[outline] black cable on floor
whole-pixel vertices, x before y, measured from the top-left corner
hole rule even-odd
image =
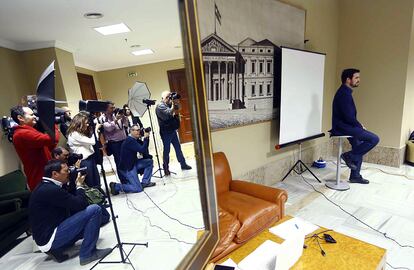
[[[127,193],[125,193],[126,203],[129,209],[134,210],[140,213],[141,213],[141,215],[147,219],[150,226],[158,229],[168,234],[169,239],[182,243],[192,245],[196,244],[184,241],[172,236],[170,232],[157,225],[153,224],[152,223],[150,217],[146,216],[144,211],[140,210],[141,209],[136,208],[135,204],[129,199]],[[112,163],[109,158],[109,157],[106,156],[111,168],[112,172],[115,176],[118,181],[120,181],[113,167]],[[155,203],[151,200],[154,204],[155,205],[158,207]],[[122,185],[121,188],[122,190]],[[165,214],[163,211],[162,212]]]
[[[394,239],[386,235],[386,233],[380,231],[374,228],[346,210],[344,209],[338,204],[334,202],[330,199],[322,192],[316,189],[312,184],[307,181],[303,175],[300,175],[304,182],[311,186],[315,192],[316,192],[320,194],[328,201],[353,218],[362,224],[366,226],[376,232],[383,235],[386,239],[388,239],[392,241],[402,248],[414,248],[414,246],[408,245],[403,245]],[[394,269],[406,269],[410,270],[410,268],[402,267],[394,267],[387,263],[388,265]]]

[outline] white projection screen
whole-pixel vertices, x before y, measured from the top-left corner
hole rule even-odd
[[[322,115],[324,80],[324,76],[325,54],[318,53],[283,47],[282,48],[281,85],[280,127],[279,138],[279,146],[281,146],[317,137],[323,136],[322,129]]]

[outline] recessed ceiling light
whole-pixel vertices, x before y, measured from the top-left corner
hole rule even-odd
[[[94,29],[103,35],[109,35],[128,32],[132,31],[123,23],[121,23],[119,24],[111,25],[107,26],[94,28]]]
[[[180,48],[182,47],[179,45],[173,47],[177,49]]]
[[[144,49],[142,50],[137,50],[132,52],[132,54],[133,54],[137,56],[144,55],[153,54],[154,52],[153,50],[149,49]]]
[[[85,18],[90,19],[99,19],[103,17],[103,14],[102,13],[92,12],[90,13],[85,13],[84,16]]]

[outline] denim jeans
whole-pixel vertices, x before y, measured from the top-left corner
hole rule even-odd
[[[186,163],[186,161],[182,152],[180,143],[178,137],[177,132],[175,131],[171,133],[170,132],[166,133],[160,133],[163,144],[163,162],[164,168],[168,168],[169,162],[170,144],[172,144],[175,150],[177,159],[181,165],[187,164]]]
[[[51,250],[62,250],[71,246],[78,240],[83,238],[79,255],[80,259],[85,259],[91,257],[96,249],[96,245],[99,235],[102,215],[101,211],[102,211],[101,207],[95,204],[91,204],[85,209],[71,216],[62,222],[57,228],[54,240],[52,244]]]
[[[357,170],[351,170],[350,179],[360,178],[361,177],[360,173],[363,157],[368,152],[377,145],[379,141],[379,137],[375,134],[367,130],[363,130],[363,132],[348,139],[352,146],[352,150],[350,152],[350,158],[354,161],[357,166]]]
[[[122,190],[126,193],[132,193],[141,192],[143,189],[138,177],[138,171],[142,169],[144,169],[144,175],[143,173],[142,183],[146,184],[150,182],[152,174],[153,168],[153,160],[151,159],[138,159],[134,166],[131,170],[127,171],[123,171],[123,172],[127,177],[128,184],[118,184],[118,182],[115,186],[115,190],[118,192]]]

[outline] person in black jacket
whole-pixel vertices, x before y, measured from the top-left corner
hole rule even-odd
[[[60,160],[51,160],[46,165],[44,171],[44,176],[42,180],[32,193],[29,204],[29,219],[32,230],[33,238],[40,250],[49,254],[59,262],[68,259],[68,255],[64,254],[64,250],[73,245],[78,240],[83,238],[79,255],[80,259],[80,264],[84,265],[104,257],[110,253],[112,249],[97,249],[96,245],[99,235],[101,220],[101,207],[95,204],[89,205],[82,187],[85,178],[79,174],[76,180],[77,191],[74,196],[61,187],[69,180],[69,172],[67,164]]]
[[[171,93],[170,91],[164,91],[161,96],[161,101],[156,107],[156,113],[160,129],[160,133],[163,144],[163,167],[165,175],[170,175],[169,166],[169,162],[170,144],[173,145],[175,150],[177,159],[181,165],[181,170],[188,170],[192,169],[186,162],[185,158],[182,152],[180,142],[177,133],[177,131],[180,125],[179,113],[180,107],[179,103],[179,99],[172,100]]]
[[[352,137],[348,139],[352,146],[352,150],[341,155],[342,158],[351,170],[349,181],[352,183],[369,184],[368,180],[363,178],[360,173],[363,157],[368,152],[377,145],[379,141],[379,137],[375,134],[365,129],[365,128],[357,119],[357,113],[355,104],[352,96],[354,88],[358,87],[360,82],[360,71],[357,69],[352,68],[343,70],[341,77],[342,84],[336,92],[333,102],[332,125],[331,135],[347,135]]]
[[[130,129],[131,133],[123,143],[121,147],[121,159],[120,168],[123,174],[127,176],[128,184],[121,184],[113,182],[110,183],[110,190],[113,195],[117,195],[121,191],[128,193],[134,193],[141,192],[143,188],[155,186],[155,183],[150,181],[151,179],[153,167],[153,160],[144,158],[140,159],[137,158],[137,153],[143,153],[148,152],[149,136],[149,132],[144,133],[143,145],[137,141],[140,137],[140,129],[137,125],[133,125]],[[144,170],[142,181],[142,184],[139,180],[138,175],[139,170]]]

